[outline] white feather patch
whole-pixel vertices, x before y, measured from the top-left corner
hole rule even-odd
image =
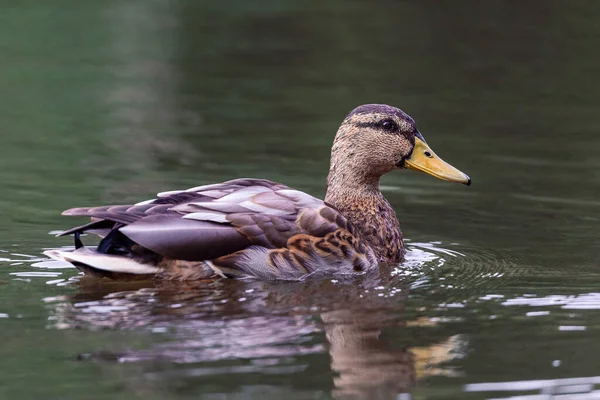
[[[184,192],[184,190],[174,190],[170,191],[167,191],[158,193],[157,196],[157,197],[161,198],[163,197],[167,197],[172,195],[177,194]]]
[[[98,253],[87,248],[81,248],[74,251],[67,251],[55,250],[45,251],[44,254],[53,259],[72,263],[75,262],[81,263],[100,270],[123,273],[138,274],[154,274],[161,270],[154,266],[140,263],[128,258],[117,256]]]
[[[271,189],[266,187],[258,186],[253,186],[244,188],[227,195],[214,201],[221,202],[240,203],[251,198],[253,196],[260,193],[271,191]]]
[[[194,187],[186,190],[186,192],[201,192],[213,189],[217,187],[223,187],[226,182],[223,183],[211,184]]]
[[[184,207],[176,206],[171,209],[177,211],[189,212],[193,212],[198,209],[210,210],[207,212],[214,211],[229,214],[229,213],[242,212],[247,211],[237,204],[226,203],[211,201],[206,202],[197,202],[185,204],[182,206]]]
[[[203,212],[196,212],[185,215],[181,218],[185,219],[189,219],[201,221],[210,221],[220,223],[227,223],[229,222],[224,214],[219,213]]]
[[[138,206],[147,205],[151,203],[157,199],[150,199],[148,200],[136,203],[135,205],[134,203],[134,206]]]

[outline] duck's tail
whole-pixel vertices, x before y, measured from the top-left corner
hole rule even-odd
[[[149,264],[145,264],[134,259],[121,256],[102,253],[88,247],[82,246],[73,251],[61,250],[48,250],[43,253],[54,260],[69,262],[86,274],[114,279],[147,279],[151,278],[159,272],[160,268]]]

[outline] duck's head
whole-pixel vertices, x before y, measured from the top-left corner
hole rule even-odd
[[[354,174],[369,177],[377,178],[386,173],[395,169],[406,168],[424,172],[444,180],[470,185],[471,181],[467,175],[439,158],[428,145],[411,117],[399,109],[388,105],[368,104],[357,107],[347,115],[339,129],[332,148],[331,171],[337,170],[344,175]]]

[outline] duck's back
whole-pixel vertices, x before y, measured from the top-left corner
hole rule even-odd
[[[157,198],[132,205],[76,208],[65,211],[64,215],[91,217],[93,222],[64,232],[62,234],[97,233],[104,237],[97,249],[80,248],[73,252],[49,251],[49,256],[71,262],[84,271],[109,276],[120,273],[118,263],[127,264],[126,273],[135,275],[135,263],[140,264],[139,273],[172,279],[199,279],[216,274],[229,277],[254,277],[262,279],[296,279],[318,271],[335,270],[341,273],[364,270],[377,265],[373,251],[363,242],[343,215],[322,201],[302,192],[268,180],[252,179],[238,179],[227,182],[197,187],[186,190],[160,193]]]

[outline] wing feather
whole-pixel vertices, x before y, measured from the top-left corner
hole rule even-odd
[[[195,260],[208,260],[240,250],[248,247],[251,243],[247,238],[230,225],[225,225],[208,221],[202,221],[183,219],[178,216],[160,215],[153,215],[120,228],[121,232],[135,242],[154,252],[169,258],[194,261]]]

